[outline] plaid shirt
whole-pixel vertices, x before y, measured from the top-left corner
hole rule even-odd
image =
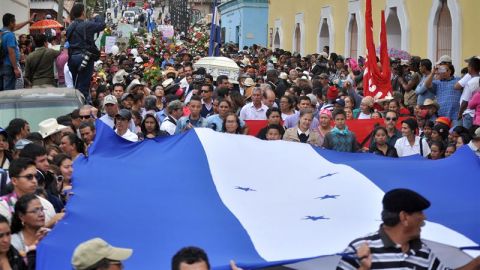
[[[455,120],[458,118],[458,114],[460,105],[459,103],[462,92],[454,89],[454,85],[459,81],[459,77],[453,77],[449,80],[433,80],[432,85],[433,90],[436,95],[438,104],[440,105],[440,109],[438,113],[439,116],[449,117],[451,120]]]

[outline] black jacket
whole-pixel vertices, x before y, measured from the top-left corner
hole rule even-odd
[[[34,270],[35,268],[36,250],[30,251],[27,254],[28,267],[24,260],[20,255],[18,251],[11,245],[9,250],[7,253],[7,257],[12,270]]]

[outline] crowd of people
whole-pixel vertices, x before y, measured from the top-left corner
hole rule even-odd
[[[163,38],[158,32],[151,36],[132,34],[135,46],[107,54],[104,48],[96,49],[93,37],[105,29],[105,20],[99,15],[87,20],[84,5],[75,4],[71,11],[72,23],[62,34],[60,51],[51,48],[54,41],[43,34],[34,35],[32,41],[21,34],[17,40],[14,32],[30,22],[17,23],[14,14],[4,13],[1,41],[1,56],[0,91],[29,87],[67,87],[80,90],[88,103],[66,115],[44,120],[36,128],[39,132],[31,132],[27,119],[12,119],[7,127],[0,128],[0,168],[8,172],[8,177],[2,173],[0,209],[0,236],[10,236],[11,246],[0,242],[0,264],[6,255],[11,266],[32,263],[29,254],[35,251],[35,246],[62,216],[72,188],[72,162],[81,155],[88,155],[88,148],[95,139],[95,119],[101,121],[125,139],[133,142],[182,133],[194,128],[210,128],[218,132],[233,134],[251,134],[249,124],[253,120],[264,121],[264,125],[255,136],[263,140],[282,140],[298,142],[343,152],[367,152],[390,157],[402,157],[417,154],[435,160],[448,157],[464,144],[480,157],[480,58],[475,56],[465,60],[465,67],[454,67],[448,54],[435,61],[414,56],[409,59],[391,59],[392,79],[392,99],[376,99],[363,95],[362,81],[365,58],[346,58],[333,52],[326,45],[322,52],[304,56],[279,49],[272,50],[255,45],[239,49],[235,44],[225,44],[221,50],[222,54],[236,62],[240,69],[239,77],[233,79],[223,75],[214,77],[203,68],[194,69],[194,63],[204,56],[207,50],[189,45],[193,38],[178,42]],[[382,119],[383,123],[373,127],[367,139],[361,143],[346,124],[347,120]]]

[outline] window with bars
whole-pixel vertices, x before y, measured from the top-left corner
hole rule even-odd
[[[438,59],[443,55],[452,55],[452,20],[450,11],[448,7],[447,0],[439,0],[441,3],[441,7],[439,11],[436,19],[437,23],[436,26],[437,30],[436,41],[436,59]]]

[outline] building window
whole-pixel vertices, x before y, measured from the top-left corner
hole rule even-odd
[[[443,55],[452,55],[452,20],[450,11],[446,0],[441,0],[441,7],[439,11],[436,20],[437,22],[436,26],[437,30],[436,41],[436,59],[438,59]]]
[[[295,43],[294,52],[300,53],[301,51],[301,33],[300,24],[298,23],[296,24],[295,33]]]
[[[355,14],[351,14],[351,19],[349,25],[349,39],[350,39],[349,43],[350,47],[349,56],[352,58],[356,59],[358,55],[358,27],[357,23],[356,16]]]
[[[223,26],[221,29],[221,40],[222,44],[225,44],[226,30],[225,26],[224,28]]]
[[[274,37],[273,48],[273,49],[277,49],[278,48],[279,50],[280,46],[280,37],[279,30],[277,27],[276,32]]]
[[[319,49],[322,50],[323,50],[324,46],[329,46],[330,42],[330,35],[329,31],[328,22],[326,18],[324,18],[322,22],[319,37]]]
[[[236,36],[235,34],[236,39],[235,41],[237,45],[238,44],[240,43],[240,26],[236,26],[235,30]]]
[[[388,17],[386,21],[387,35],[387,39],[388,47],[391,48],[402,49],[402,32],[400,22],[397,13],[397,9],[398,8],[394,7],[389,9],[391,10],[390,11]]]

